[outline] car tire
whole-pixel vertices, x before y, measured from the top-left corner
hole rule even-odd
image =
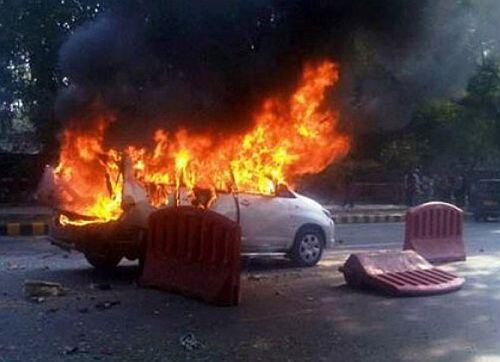
[[[90,264],[95,268],[100,271],[110,271],[114,269],[121,262],[122,256],[117,254],[107,253],[109,254],[89,253],[84,253],[85,257],[89,264]]]
[[[290,258],[295,265],[302,267],[311,267],[317,264],[320,259],[321,259],[325,243],[324,235],[318,227],[307,226],[300,229],[296,234],[293,246],[290,252]]]

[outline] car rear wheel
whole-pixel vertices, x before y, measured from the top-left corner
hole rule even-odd
[[[295,238],[294,244],[290,254],[292,261],[297,265],[303,267],[310,267],[316,265],[321,258],[325,243],[324,237],[321,231],[314,227],[305,227],[300,229]]]
[[[117,254],[107,253],[109,254],[89,253],[85,253],[85,258],[92,266],[98,270],[103,271],[109,271],[113,269],[121,262],[122,256]]]

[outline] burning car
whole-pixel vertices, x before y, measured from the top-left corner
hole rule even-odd
[[[244,253],[287,253],[299,264],[305,266],[315,265],[321,257],[323,249],[332,245],[334,225],[331,215],[316,202],[290,190],[286,185],[304,174],[317,173],[345,154],[349,148],[349,139],[337,131],[338,113],[324,106],[325,91],[338,81],[338,67],[329,60],[306,66],[296,90],[288,97],[279,96],[266,99],[254,117],[253,127],[245,132],[226,135],[221,133],[194,133],[182,128],[171,133],[159,128],[154,135],[154,147],[148,148],[130,145],[120,150],[106,146],[106,131],[113,122],[113,117],[105,112],[90,116],[84,127],[77,120],[62,133],[60,159],[57,167],[47,169],[42,188],[52,198],[57,212],[51,230],[52,241],[61,247],[81,250],[92,265],[101,268],[116,266],[122,258],[137,259],[142,257],[148,217],[155,209],[187,204],[211,209],[240,222],[243,234],[242,247]]]
[[[298,266],[314,266],[320,259],[324,249],[334,245],[334,223],[330,213],[315,201],[281,186],[280,192],[273,195],[242,193],[238,194],[236,202],[233,195],[227,192],[218,194],[209,208],[235,221],[239,221],[242,228],[242,256],[266,255],[288,255]],[[147,228],[147,216],[155,210],[149,204],[139,203],[128,208],[118,220],[102,223],[89,223],[84,226],[60,223],[61,218],[77,217],[66,212],[62,212],[54,218],[51,233],[52,243],[64,249],[75,249],[83,252],[88,262],[95,267],[101,269],[108,269],[116,266],[123,257],[131,260],[142,259]],[[187,197],[182,197],[182,204],[189,202]],[[195,198],[191,203],[199,206],[199,201]]]

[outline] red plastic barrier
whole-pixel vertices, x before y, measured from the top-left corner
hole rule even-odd
[[[392,252],[370,252],[351,254],[341,269],[348,284],[353,287],[375,289],[396,296],[415,296],[445,293],[459,289],[465,281],[464,279],[433,266],[422,257],[412,250]]]
[[[241,232],[240,226],[231,220],[210,210],[206,211],[186,206],[174,208],[166,208],[152,213],[149,220],[149,236],[143,273],[141,281],[144,285],[156,287],[190,296],[200,298],[210,303],[221,305],[237,305],[239,301],[240,271],[240,254]]]
[[[463,211],[457,207],[448,203],[438,202],[429,202],[410,209],[406,215],[404,250],[410,249],[415,251],[432,263],[438,263],[454,261],[462,261],[466,259],[463,235]]]

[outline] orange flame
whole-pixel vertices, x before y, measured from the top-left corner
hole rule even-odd
[[[158,206],[166,203],[168,195],[181,186],[191,188],[198,186],[227,191],[236,188],[241,191],[271,194],[279,183],[292,182],[300,175],[320,172],[333,161],[345,155],[349,148],[349,138],[337,132],[338,114],[325,105],[325,91],[338,81],[338,68],[333,62],[325,61],[318,64],[306,66],[296,91],[288,98],[275,97],[265,100],[260,109],[254,116],[254,126],[248,133],[228,135],[222,139],[209,134],[194,134],[183,128],[172,134],[159,128],[154,135],[154,145],[152,149],[140,148],[130,145],[123,151],[131,159],[136,179],[143,184],[153,205]],[[119,218],[121,214],[121,196],[123,181],[121,166],[123,155],[113,149],[103,150],[105,132],[109,119],[96,119],[96,127],[84,133],[69,129],[64,132],[59,165],[55,171],[62,207],[80,214],[95,217],[95,222],[105,222]],[[85,224],[89,221],[71,221],[65,218],[62,223]]]

